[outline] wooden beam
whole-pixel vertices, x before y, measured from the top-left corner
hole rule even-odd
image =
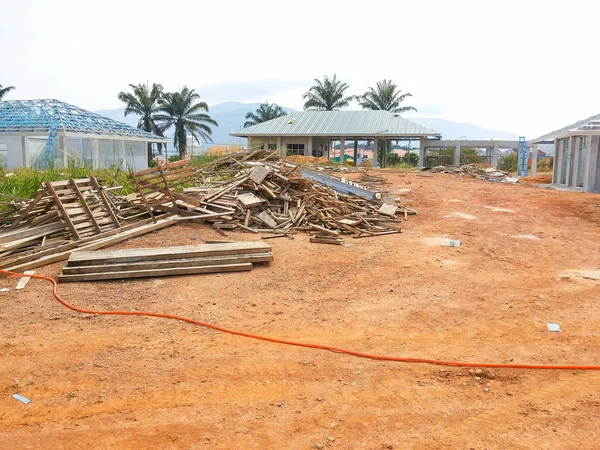
[[[58,276],[58,282],[88,281],[107,280],[152,277],[176,275],[196,274],[203,273],[215,273],[241,271],[248,271],[253,269],[252,263],[241,263],[239,264],[188,267],[179,267],[163,269],[158,269],[140,270],[129,272],[107,272],[91,274],[61,275]]]

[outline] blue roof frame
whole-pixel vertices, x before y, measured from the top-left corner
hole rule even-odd
[[[0,101],[0,133],[41,133],[45,134],[68,133],[77,133],[120,136],[158,142],[167,142],[168,138],[163,138],[106,117],[82,109],[55,99],[45,100],[24,100]]]

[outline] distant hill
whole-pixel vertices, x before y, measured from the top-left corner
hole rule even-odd
[[[210,106],[209,114],[220,126],[213,128],[212,136],[214,144],[236,144],[240,142],[244,145],[246,140],[232,137],[228,134],[238,130],[244,125],[246,112],[255,111],[261,103],[245,103],[229,101]],[[518,135],[510,132],[489,129],[468,123],[455,122],[440,118],[418,117],[406,117],[410,120],[440,132],[444,139],[460,139],[465,137],[469,139],[495,139],[518,140]],[[96,111],[96,113],[127,124],[136,128],[139,118],[131,115],[124,118],[124,108]],[[294,108],[284,108],[288,113],[295,112]]]
[[[458,139],[465,138],[473,140],[487,140],[492,139],[501,140],[518,140],[519,136],[516,134],[504,131],[488,129],[469,123],[455,122],[440,118],[418,117],[406,117],[407,119],[437,131],[442,134],[443,139]]]

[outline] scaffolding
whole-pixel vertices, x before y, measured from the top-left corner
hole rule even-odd
[[[168,140],[125,124],[54,99],[47,100],[20,100],[0,102],[0,164],[7,169],[26,167],[66,166],[72,161],[88,165],[93,169],[118,166],[127,169],[139,170],[148,167],[148,144],[166,144]]]

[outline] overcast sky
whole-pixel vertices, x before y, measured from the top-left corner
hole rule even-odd
[[[413,94],[407,103],[417,107],[422,115],[474,123],[481,126],[513,132],[531,138],[600,112],[600,94],[598,44],[600,36],[600,1],[423,1],[333,1],[329,0],[265,1],[134,1],[0,0],[0,84],[17,86],[5,99],[57,98],[89,110],[110,109],[122,106],[115,96],[130,83],[161,82],[168,91],[187,85],[196,88],[209,105],[225,101],[269,101],[301,110],[301,96],[316,78],[335,73],[351,86],[349,93],[359,94],[383,78],[392,79],[402,90]]]

